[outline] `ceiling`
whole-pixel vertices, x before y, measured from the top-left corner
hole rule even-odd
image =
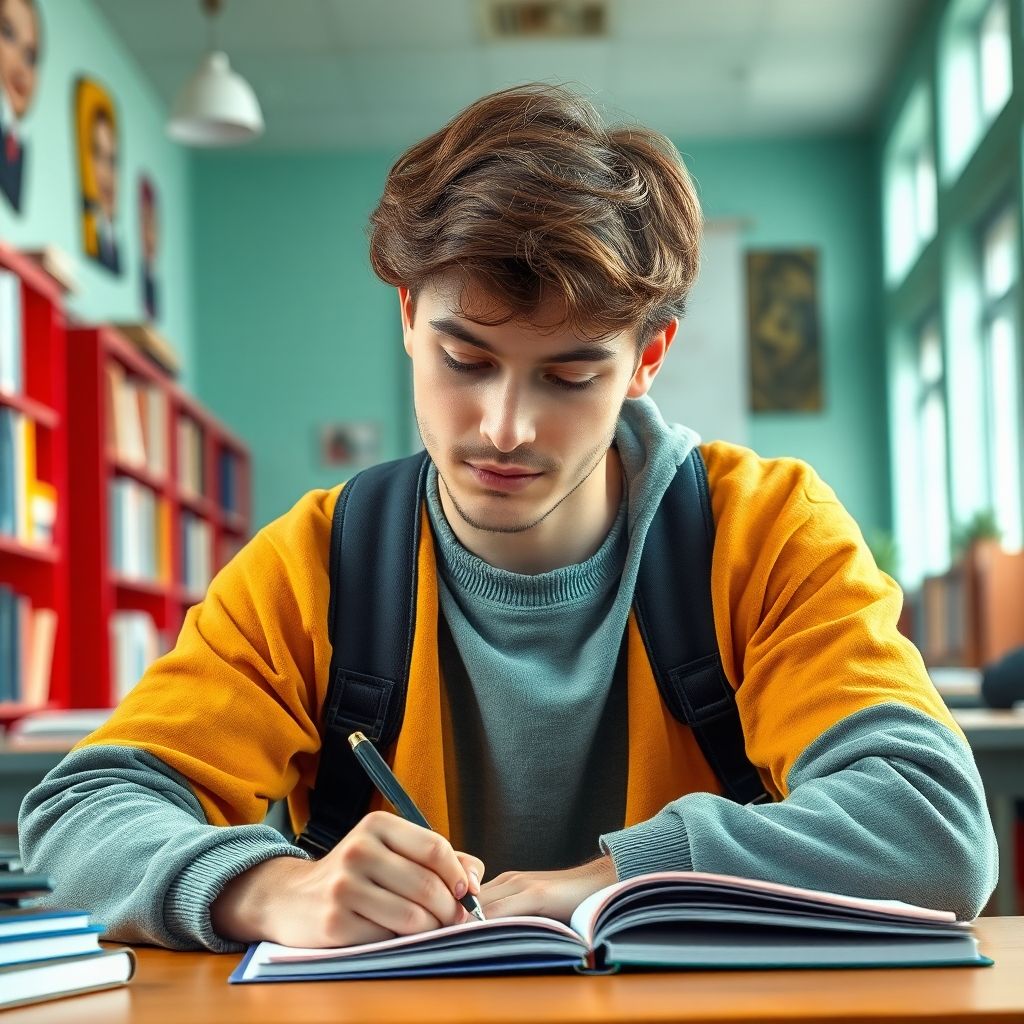
[[[635,118],[675,138],[791,136],[854,131],[869,124],[929,0],[609,0],[609,33],[600,39],[503,42],[483,41],[480,0],[229,0],[217,23],[218,43],[253,86],[263,107],[267,130],[259,148],[401,148],[441,125],[460,108],[489,91],[530,80],[571,82],[589,91],[610,119]],[[93,0],[168,106],[207,45],[209,33],[197,0]]]

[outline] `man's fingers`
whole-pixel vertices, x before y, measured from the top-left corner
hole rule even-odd
[[[352,910],[373,924],[395,935],[409,935],[432,930],[440,926],[441,922],[424,907],[374,883],[370,883],[359,887],[358,891],[353,893]]]
[[[424,909],[440,924],[458,923],[462,918],[461,907],[442,879],[432,871],[387,849],[382,846],[380,855],[367,870],[367,878],[378,886]]]
[[[457,851],[456,854],[469,879],[469,892],[474,895],[479,895],[485,872],[484,864],[480,859],[466,853]]]
[[[449,891],[457,900],[468,891],[469,879],[467,872],[449,842],[440,834],[413,824],[395,815],[384,812],[376,812],[368,816],[374,832],[389,850],[408,860],[415,862],[440,877]]]

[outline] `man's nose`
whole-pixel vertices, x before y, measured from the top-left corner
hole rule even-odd
[[[484,407],[481,414],[480,433],[493,447],[502,452],[510,452],[523,445],[532,443],[536,437],[535,416],[527,389],[510,380],[484,395]]]

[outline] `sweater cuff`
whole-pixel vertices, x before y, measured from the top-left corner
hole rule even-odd
[[[275,842],[272,830],[260,828],[256,834],[237,832],[235,836],[208,850],[193,861],[178,875],[167,892],[164,907],[166,926],[174,934],[187,937],[214,952],[237,952],[246,948],[244,944],[222,939],[213,930],[210,917],[211,906],[228,882],[251,867],[277,856],[292,856],[307,860],[312,859],[305,851],[289,843],[280,835]]]
[[[664,871],[693,871],[693,864],[687,831],[679,815],[667,809],[648,820],[621,830],[600,836],[599,841],[602,851],[610,855],[620,880],[651,872]]]

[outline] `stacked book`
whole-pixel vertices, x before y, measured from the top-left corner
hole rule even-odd
[[[76,910],[51,910],[38,906],[38,898],[52,891],[52,881],[45,875],[27,874],[20,870],[16,857],[0,861],[0,1009],[124,985],[135,971],[135,956],[129,948],[100,947],[98,939],[104,928],[92,922],[88,912]]]
[[[120,702],[144,674],[149,665],[161,655],[167,646],[163,641],[152,617],[144,611],[117,611],[110,616],[112,652],[111,664],[112,676],[112,691],[115,702]]]

